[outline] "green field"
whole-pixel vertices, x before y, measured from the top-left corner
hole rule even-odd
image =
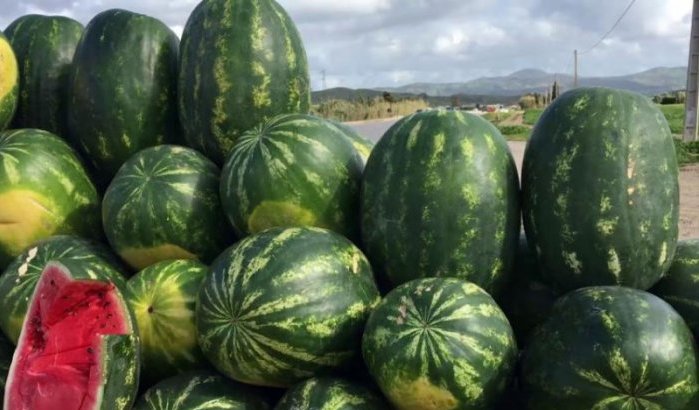
[[[671,130],[673,134],[681,134],[684,126],[685,112],[684,104],[675,104],[671,105],[661,105],[660,107],[668,122]]]

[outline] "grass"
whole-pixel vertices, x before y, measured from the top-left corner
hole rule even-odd
[[[527,126],[521,125],[513,125],[501,126],[497,125],[497,127],[506,139],[512,141],[524,141],[528,140],[531,133],[531,128]]]
[[[699,162],[699,141],[690,142],[684,143],[680,138],[675,138],[675,147],[678,161],[679,165],[685,165]]]
[[[542,114],[544,110],[545,109],[529,109],[524,112],[523,119],[524,124],[526,124],[530,126],[534,126],[538,121]]]
[[[329,100],[313,106],[312,112],[322,117],[339,121],[355,121],[377,119],[399,116],[404,116],[415,112],[420,109],[424,109],[428,108],[428,104],[424,100],[418,99],[409,99],[401,100],[390,103],[379,97],[371,99],[360,99],[351,101],[345,100]]]
[[[665,116],[670,126],[671,132],[674,134],[682,134],[683,132],[685,116],[685,109],[684,104],[674,104],[670,105],[660,105],[661,110]]]

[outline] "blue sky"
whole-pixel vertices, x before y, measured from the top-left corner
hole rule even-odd
[[[321,71],[326,71],[326,86],[370,87],[393,86],[416,82],[459,82],[483,76],[503,75],[525,68],[537,68],[553,72],[572,72],[572,49],[588,49],[609,29],[628,4],[626,0],[279,0],[295,20],[304,40],[312,71],[313,89],[322,88]],[[692,0],[638,0],[619,26],[601,45],[580,58],[580,74],[586,76],[627,74],[658,66],[685,66],[687,61]],[[18,2],[9,0],[0,17],[0,28],[4,28],[17,17],[30,13],[67,15],[84,23],[100,11],[118,7],[158,17],[179,34],[198,0],[22,0]]]

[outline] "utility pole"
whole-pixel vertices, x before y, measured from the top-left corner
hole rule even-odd
[[[578,49],[574,50],[574,78],[573,87],[576,88],[578,87]]]
[[[697,110],[699,103],[699,91],[698,93],[699,82],[699,0],[693,0],[692,26],[690,37],[689,58],[688,65],[686,95],[685,110],[684,141],[694,141],[699,140],[697,133],[699,119]]]

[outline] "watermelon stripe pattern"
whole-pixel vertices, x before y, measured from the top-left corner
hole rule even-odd
[[[223,163],[228,153],[242,133],[277,115],[287,113],[307,113],[310,108],[310,80],[306,54],[299,34],[293,22],[282,7],[275,0],[212,0],[201,2],[189,17],[182,36],[178,95],[180,117],[187,143],[219,164]]]
[[[10,44],[4,34],[0,31],[0,72],[4,73],[0,81],[0,132],[8,127],[13,118],[16,109],[19,90],[19,69],[16,56]]]
[[[134,333],[128,335],[107,335],[103,337],[101,349],[103,357],[102,368],[102,373],[107,381],[102,392],[100,409],[127,410],[131,409],[135,400],[140,380],[140,340]]]
[[[296,410],[300,409],[315,410],[387,410],[389,406],[380,395],[364,386],[336,378],[311,378],[289,389],[276,406],[274,410]]]

